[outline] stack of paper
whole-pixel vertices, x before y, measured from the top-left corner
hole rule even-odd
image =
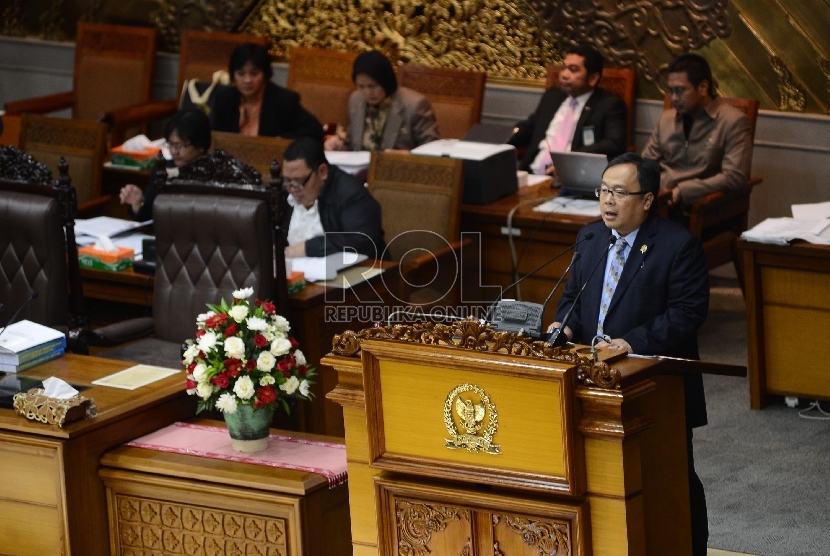
[[[601,213],[599,203],[599,201],[595,200],[575,198],[563,196],[560,196],[534,207],[534,211],[553,213],[558,213],[599,217]]]
[[[45,326],[27,320],[23,320],[0,330],[0,370],[14,373],[25,370],[47,361],[60,357],[64,354],[66,346],[65,335],[61,332]]]
[[[784,245],[795,239],[800,239],[815,244],[830,245],[830,219],[802,219],[783,217],[781,218],[769,218],[742,234],[742,238],[748,241],[773,244]]]
[[[81,247],[98,243],[102,246],[106,244],[106,238],[110,239],[112,244],[116,247],[125,247],[133,250],[136,260],[141,259],[143,240],[154,237],[135,230],[152,223],[152,221],[138,222],[103,216],[89,219],[77,219],[75,224],[76,244]]]
[[[323,257],[299,257],[286,260],[287,272],[304,272],[306,281],[332,280],[336,278],[339,271],[367,259],[366,255],[345,251],[336,253]]]

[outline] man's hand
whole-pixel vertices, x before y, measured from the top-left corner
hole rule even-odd
[[[337,134],[334,134],[327,139],[324,143],[324,150],[329,151],[344,151],[346,148],[345,143],[341,137]]]
[[[554,329],[561,327],[561,323],[557,321],[553,322],[548,328],[547,331],[549,333],[554,331]],[[573,333],[570,328],[566,326],[563,331],[570,342],[573,338]]]
[[[681,203],[681,195],[679,186],[671,190],[672,194],[671,198],[668,202],[669,206],[679,206]]]
[[[135,214],[138,212],[144,199],[144,195],[141,189],[137,186],[133,184],[128,184],[123,187],[120,192],[119,197],[121,204],[129,204]]]
[[[623,350],[629,353],[633,353],[633,350],[629,344],[624,340],[620,338],[614,339],[609,342],[601,341],[594,346],[598,349],[611,349],[615,351],[619,351]]]
[[[545,174],[547,175],[555,178],[556,174],[554,165],[552,164],[545,168]]]
[[[302,242],[289,246],[285,248],[285,256],[289,258],[302,257],[306,256],[305,242]]]

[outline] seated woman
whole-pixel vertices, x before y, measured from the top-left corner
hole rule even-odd
[[[438,127],[430,102],[422,94],[404,87],[399,87],[392,65],[382,53],[375,51],[369,51],[359,54],[354,63],[352,76],[357,89],[348,100],[349,128],[347,137],[331,136],[325,144],[327,150],[409,150],[439,138]]]
[[[323,129],[317,118],[300,105],[300,95],[270,82],[272,75],[271,61],[267,49],[260,45],[250,43],[237,46],[230,56],[229,71],[234,87],[223,87],[215,91],[216,98],[212,116],[214,130],[239,133],[243,135],[294,138],[304,136],[323,141]]]
[[[205,113],[197,109],[191,109],[178,112],[168,121],[165,130],[165,136],[174,166],[178,168],[191,162],[207,152],[212,142],[210,122]],[[155,193],[152,179],[145,193],[140,188],[132,183],[123,187],[120,192],[120,204],[127,204],[129,216],[135,221],[144,221],[152,219],[152,209]]]

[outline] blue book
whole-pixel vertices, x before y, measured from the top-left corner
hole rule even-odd
[[[0,364],[17,366],[29,360],[37,358],[42,354],[51,351],[59,345],[65,350],[66,342],[65,335],[59,331],[27,320],[23,320],[6,327],[0,331]]]
[[[0,371],[15,373],[26,370],[46,362],[63,356],[65,352],[64,348],[60,347],[46,353],[44,353],[34,359],[25,362],[18,365],[0,364]]]

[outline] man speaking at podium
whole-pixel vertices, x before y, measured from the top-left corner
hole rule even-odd
[[[553,328],[559,328],[562,320],[573,306],[563,332],[575,343],[590,344],[597,334],[605,338],[596,346],[643,355],[660,355],[698,360],[697,332],[707,317],[709,298],[708,274],[703,250],[699,239],[683,228],[662,218],[653,210],[660,185],[660,166],[655,162],[632,153],[626,153],[612,160],[605,171],[598,192],[602,221],[587,226],[579,232],[578,239],[593,231],[594,239],[581,243],[581,256],[575,263],[559,303]],[[703,487],[694,470],[692,446],[692,429],[707,423],[702,377],[698,374],[684,376],[691,505],[693,554],[705,556],[707,549],[708,525]]]

